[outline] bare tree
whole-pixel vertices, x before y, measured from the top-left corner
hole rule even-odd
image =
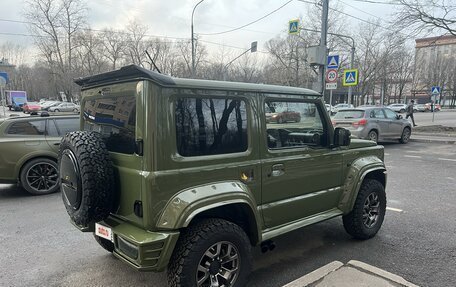
[[[53,78],[56,92],[63,91],[72,100],[74,85],[71,79],[75,76],[72,69],[73,63],[73,52],[76,47],[74,41],[76,34],[82,30],[85,24],[86,10],[83,0],[27,0],[28,7],[24,15],[30,23],[29,27],[31,31],[35,36],[35,42],[42,55],[46,60],[49,67],[53,72]]]
[[[435,31],[442,33],[449,33],[456,36],[456,6],[454,1],[440,0],[398,0],[402,5],[401,9],[395,14],[396,18],[393,24],[395,28],[399,28],[401,30],[411,30],[416,35],[423,32],[428,33]]]
[[[109,60],[112,69],[115,70],[118,66],[119,62],[121,62],[122,58],[126,53],[127,41],[127,36],[125,32],[118,31],[111,29],[106,29],[102,32],[101,36],[106,58]]]

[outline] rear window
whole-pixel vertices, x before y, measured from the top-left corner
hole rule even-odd
[[[364,111],[356,110],[342,110],[344,111],[340,111],[332,118],[337,119],[356,119],[363,118],[365,113]]]
[[[60,134],[62,136],[66,135],[66,133],[71,132],[78,130],[79,130],[79,119],[77,118],[64,118],[60,119],[57,119],[55,120]]]
[[[130,154],[135,153],[135,146],[136,106],[136,98],[132,95],[125,96],[115,96],[99,98],[86,101],[83,108],[84,130],[95,131],[101,133],[105,141],[108,151]]]

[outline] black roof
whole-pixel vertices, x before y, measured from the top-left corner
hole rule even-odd
[[[80,78],[75,80],[75,83],[81,86],[82,90],[109,84],[138,80],[150,80],[161,86],[176,86],[188,88],[226,89],[230,90],[257,91],[291,94],[295,94],[311,96],[322,96],[313,90],[295,87],[260,84],[207,80],[177,78],[165,75],[134,65],[128,65],[117,70],[96,75]]]

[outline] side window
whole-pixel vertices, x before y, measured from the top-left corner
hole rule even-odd
[[[382,110],[380,109],[375,109],[371,111],[370,117],[373,118],[385,118],[385,116]]]
[[[35,120],[33,121],[24,121],[13,123],[8,129],[7,133],[11,135],[37,135],[35,136],[41,135],[45,135],[45,120]]]
[[[63,118],[61,119],[56,119],[56,124],[57,124],[60,136],[64,136],[66,133],[74,131],[79,130],[79,119],[77,118]]]
[[[175,103],[175,116],[176,132],[177,150],[180,155],[189,157],[194,156],[222,154],[241,152],[246,151],[248,147],[247,128],[247,118],[246,105],[243,100],[226,98],[180,98]]]
[[[325,146],[327,137],[320,112],[314,103],[283,101],[267,101],[265,104],[265,116],[267,132],[267,141],[269,149],[277,149],[308,146]]]
[[[396,119],[397,115],[395,112],[389,109],[384,109],[384,111],[386,115],[387,118],[390,119]]]

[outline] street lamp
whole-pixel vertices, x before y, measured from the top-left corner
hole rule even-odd
[[[205,0],[200,0],[194,7],[192,12],[191,21],[191,36],[192,54],[192,77],[196,76],[195,75],[195,55],[194,38],[194,30],[193,19],[195,10],[198,5],[204,1]]]
[[[223,78],[224,82],[226,80],[227,70],[230,65],[236,60],[242,56],[250,51],[252,53],[257,51],[257,41],[255,41],[251,43],[251,47],[245,51],[235,58],[225,65],[222,71],[223,71]]]

